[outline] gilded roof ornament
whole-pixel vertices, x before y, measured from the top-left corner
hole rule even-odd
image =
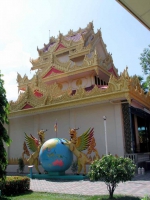
[[[63,34],[59,31],[58,39],[60,43],[63,37]]]
[[[97,30],[97,32],[99,36],[99,37],[103,37],[102,36],[101,28]]]
[[[112,58],[110,53],[108,53],[106,57],[103,61],[103,63],[108,64],[111,62],[112,62]]]
[[[42,50],[39,49],[37,45],[37,50],[39,55],[42,55]]]
[[[74,34],[73,30],[71,28],[68,32],[68,36],[73,36]]]
[[[20,83],[22,79],[21,75],[17,72],[17,79],[16,80],[18,84]]]
[[[34,65],[39,63],[40,59],[40,57],[36,58],[38,59],[34,59],[30,58],[30,63]],[[32,69],[32,68],[31,67],[31,69]]]
[[[50,36],[49,42],[50,40],[50,44],[57,42],[57,39],[53,36],[51,38]]]
[[[89,29],[93,30],[94,29],[93,20],[91,23],[90,21],[87,27]]]
[[[128,79],[129,79],[128,69],[127,65],[126,68],[123,72],[122,75],[123,76]]]
[[[78,32],[81,32],[82,31],[81,27],[79,27]]]

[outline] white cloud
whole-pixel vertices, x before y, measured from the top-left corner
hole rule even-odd
[[[14,0],[12,1],[6,0],[4,1],[0,1],[0,37],[0,41],[4,42],[9,42],[16,38],[16,29],[17,29],[19,25],[25,17],[26,15],[27,14],[31,12],[30,8],[28,6],[27,2],[22,0]]]
[[[4,75],[3,79],[5,83],[4,82],[4,86],[5,88],[8,101],[12,100],[16,100],[16,99],[18,95],[18,89],[16,81],[16,74],[15,72],[11,72],[9,73]]]
[[[5,88],[7,92],[7,96],[8,100],[16,100],[16,99],[18,95],[18,91],[16,79],[17,77],[17,72],[21,74],[21,76],[25,76],[23,75],[26,74],[31,78],[32,74],[30,74],[31,63],[29,61],[30,55],[26,52],[23,50],[22,43],[19,41],[14,41],[14,42],[7,44],[3,50],[4,51],[0,51],[0,61],[1,71],[4,76],[5,86]]]

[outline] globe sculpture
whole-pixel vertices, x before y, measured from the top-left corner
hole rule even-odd
[[[34,166],[39,174],[41,174],[41,173],[38,167],[39,163],[39,159],[40,161],[42,166],[45,170],[45,171],[49,172],[48,175],[53,175],[51,176],[58,175],[65,175],[65,171],[71,166],[73,158],[73,153],[76,157],[78,162],[78,166],[77,174],[80,174],[83,169],[83,174],[86,175],[86,165],[89,164],[96,159],[100,159],[99,153],[98,152],[96,148],[96,144],[94,136],[94,128],[89,128],[88,130],[78,137],[77,138],[77,133],[76,131],[80,128],[77,129],[70,129],[70,140],[60,138],[56,138],[50,139],[45,142],[45,132],[48,130],[42,130],[38,131],[38,138],[39,139],[35,138],[31,133],[30,136],[25,133],[25,141],[23,144],[23,149],[22,158],[24,162],[27,162],[30,168],[30,173],[32,177],[32,168],[34,164]],[[92,153],[96,154],[92,157],[94,158],[87,156],[91,154]],[[87,149],[86,153],[81,152],[85,150],[86,150]],[[28,150],[28,149],[34,153],[30,153]],[[28,158],[24,157],[26,154]]]
[[[53,138],[48,140],[42,145],[42,146],[40,150],[39,157],[39,159],[43,168],[48,172],[63,172],[67,170],[71,165],[73,160],[73,154],[68,147],[62,143],[66,141],[65,140],[61,138]]]

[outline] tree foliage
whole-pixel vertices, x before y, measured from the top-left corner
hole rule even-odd
[[[144,74],[146,75],[150,74],[150,46],[149,44],[147,49],[146,47],[143,51],[143,53],[141,53],[141,57],[139,58],[141,62],[140,63],[140,64],[142,67]]]
[[[107,155],[103,157],[99,160],[96,160],[91,164],[90,169],[88,175],[91,181],[96,181],[100,180],[104,181],[107,186],[107,188],[109,192],[110,198],[113,198],[113,194],[116,187],[119,182],[124,182],[130,180],[131,180],[134,175],[135,171],[135,166],[132,161],[131,159],[122,157],[116,158],[115,156],[111,155]]]
[[[9,145],[11,141],[8,135],[7,131],[5,127],[5,124],[8,124],[8,117],[9,105],[6,96],[6,92],[3,85],[4,85],[4,80],[3,82],[1,71],[0,74],[0,179],[5,180],[6,176],[7,159],[7,154],[4,145],[5,142],[8,146]]]
[[[145,79],[141,76],[139,75],[135,75],[131,77],[135,79],[138,78],[139,80],[139,81],[141,88],[145,91],[143,92],[147,93],[150,87],[150,76],[147,76],[146,80],[143,80]]]

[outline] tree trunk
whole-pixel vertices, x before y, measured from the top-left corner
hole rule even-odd
[[[112,199],[113,199],[113,194],[116,187],[116,184],[109,184],[107,185],[107,189],[109,192],[109,198]]]
[[[113,199],[113,195],[114,191],[110,190],[109,193],[109,198],[112,199]]]

